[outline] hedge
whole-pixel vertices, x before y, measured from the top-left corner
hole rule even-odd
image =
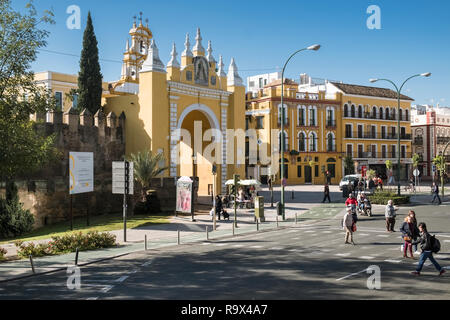
[[[372,204],[376,204],[387,205],[388,201],[392,200],[394,205],[398,205],[411,203],[410,202],[410,196],[406,195],[403,195],[399,196],[395,193],[388,191],[378,191],[374,193],[375,194],[369,196],[369,198]]]

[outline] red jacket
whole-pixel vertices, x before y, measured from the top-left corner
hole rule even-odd
[[[354,198],[348,198],[345,203],[346,206],[353,204],[357,205],[357,200]]]

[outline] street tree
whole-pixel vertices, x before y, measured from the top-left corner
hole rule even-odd
[[[94,31],[94,29],[90,12],[88,12],[87,23],[83,37],[83,46],[81,54],[79,75],[78,76],[78,109],[81,110],[88,109],[93,115],[97,112],[101,105],[102,85],[102,76],[99,63],[98,44]]]
[[[34,125],[30,120],[30,115],[36,113],[43,113],[54,107],[55,103],[48,90],[37,85],[34,80],[34,73],[31,69],[31,63],[36,60],[37,51],[46,45],[46,39],[49,35],[48,31],[41,29],[41,24],[52,23],[53,13],[47,10],[40,18],[32,2],[27,4],[25,12],[15,11],[11,6],[11,0],[0,0],[0,134],[0,180],[12,180],[18,176],[27,174],[43,166],[55,153],[53,146],[53,137],[46,137],[41,135],[34,129]]]
[[[355,170],[355,165],[353,159],[351,155],[348,155],[344,157],[344,163],[345,175],[352,174],[354,174]]]
[[[446,164],[445,157],[442,155],[438,155],[433,159],[433,163],[438,171],[440,176],[441,182],[441,187],[442,197],[444,197],[444,177],[446,173]]]

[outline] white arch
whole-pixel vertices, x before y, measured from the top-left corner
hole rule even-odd
[[[209,121],[212,128],[220,130],[220,125],[218,120],[216,116],[212,110],[207,106],[203,104],[193,104],[184,109],[179,118],[177,126],[178,129],[181,129],[182,124],[186,116],[192,111],[200,111],[205,114],[205,115]]]

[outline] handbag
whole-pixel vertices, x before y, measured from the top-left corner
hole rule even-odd
[[[356,232],[357,230],[356,224],[354,222],[352,225],[352,232]]]
[[[405,236],[403,237],[404,241],[411,242],[412,238],[411,240],[411,237],[407,236]]]

